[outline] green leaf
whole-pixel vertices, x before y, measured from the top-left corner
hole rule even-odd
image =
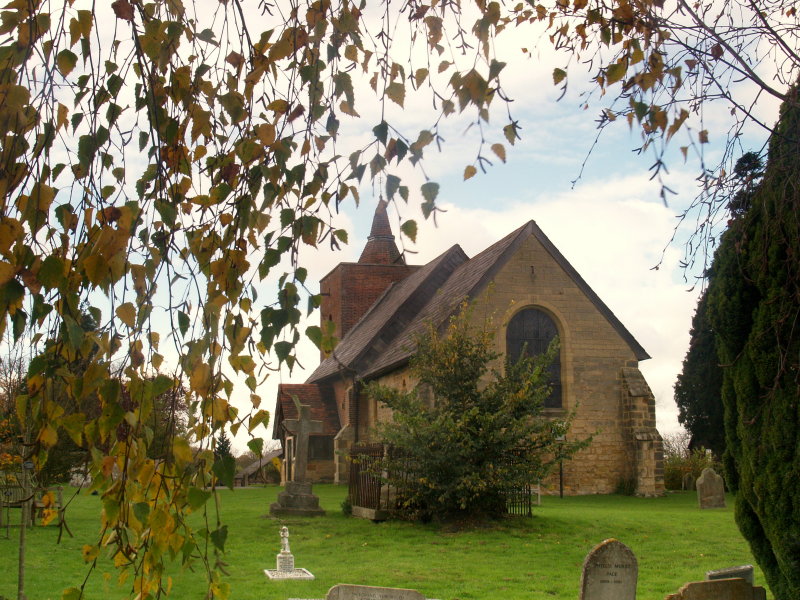
[[[625,75],[627,68],[625,62],[618,62],[608,66],[606,70],[606,83],[611,84],[615,83],[621,80]]]
[[[267,410],[260,409],[255,414],[250,417],[250,421],[248,427],[248,431],[251,432],[259,425],[264,424],[266,428],[269,421],[270,414]]]
[[[80,588],[74,587],[70,587],[72,588],[65,589],[62,594],[61,600],[81,600],[82,596],[82,592]]]
[[[248,441],[247,444],[248,448],[256,455],[260,457],[263,455],[263,450],[264,440],[261,438],[255,438]]]
[[[25,326],[27,322],[27,315],[24,310],[18,309],[12,317],[13,335],[14,342],[17,342],[24,332]]]
[[[235,470],[235,459],[231,456],[225,456],[216,460],[212,468],[212,470],[222,484],[233,490]]]
[[[395,81],[390,84],[386,87],[386,94],[390,99],[401,107],[405,106],[404,105],[405,93],[406,92],[405,87],[403,83]]]
[[[388,200],[392,199],[399,188],[401,180],[400,178],[394,175],[388,175],[386,182],[386,193]]]
[[[427,182],[421,186],[421,190],[423,197],[426,201],[430,203],[434,203],[439,191],[439,184],[434,182]]]
[[[388,131],[388,124],[386,121],[382,121],[381,123],[373,128],[373,132],[378,140],[384,145],[387,143]]]
[[[201,508],[208,500],[212,496],[211,492],[200,489],[196,487],[190,487],[187,493],[187,500],[192,511],[195,511]]]
[[[553,79],[554,85],[558,85],[561,82],[566,78],[567,74],[565,70],[559,68],[555,68],[553,72]]]
[[[506,65],[506,63],[502,62],[492,59],[489,70],[489,79],[490,81],[498,76],[499,74]]]
[[[401,232],[406,236],[413,242],[416,242],[417,230],[417,225],[416,221],[412,220],[406,220],[401,226]]]
[[[154,397],[157,397],[168,391],[173,388],[174,382],[171,378],[165,375],[158,375],[153,381],[152,388]]]
[[[133,511],[135,516],[141,523],[146,524],[150,513],[150,505],[146,502],[138,502],[133,505]]]
[[[228,533],[228,529],[227,525],[223,525],[218,529],[211,532],[210,531],[210,535],[212,542],[216,548],[223,552],[227,537]]]
[[[182,311],[179,310],[177,316],[179,328],[182,336],[185,336],[188,330],[190,322],[188,315]]]
[[[66,78],[72,71],[76,65],[78,59],[77,55],[72,52],[68,49],[65,49],[58,53],[56,60],[56,64],[59,71]]]
[[[72,317],[67,315],[63,316],[67,343],[73,350],[79,349],[83,342],[85,332],[80,326]]]
[[[314,343],[317,348],[320,348],[322,341],[322,330],[317,326],[309,326],[306,330],[306,336]]]

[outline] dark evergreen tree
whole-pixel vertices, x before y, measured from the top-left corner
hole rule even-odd
[[[410,365],[412,374],[420,381],[418,387],[410,393],[373,385],[367,389],[370,396],[393,409],[393,422],[382,426],[381,435],[395,450],[382,466],[401,499],[401,510],[407,517],[417,519],[468,519],[500,516],[505,510],[505,493],[545,477],[554,466],[586,445],[588,441],[565,440],[572,418],[550,419],[543,415],[544,402],[550,392],[548,367],[558,349],[555,341],[546,354],[533,358],[524,356],[515,364],[508,364],[503,372],[489,369],[497,357],[491,333],[469,326],[469,310],[452,319],[442,336],[433,325],[417,340],[417,352]]]
[[[216,439],[216,443],[214,451],[215,458],[218,460],[225,459],[234,459],[233,455],[231,442],[227,435],[226,431],[223,428]]]
[[[714,277],[709,289],[709,320],[716,334],[718,355],[724,370],[722,391],[727,447],[724,462],[729,486],[736,494],[736,519],[777,600],[795,600],[800,597],[800,443],[800,226],[800,108],[796,89],[782,108],[780,121],[771,142],[764,179],[754,193],[748,209],[724,234],[714,262]]]
[[[690,346],[683,363],[682,372],[678,377],[674,389],[676,403],[679,409],[679,421],[691,435],[691,447],[704,447],[712,451],[719,460],[725,449],[725,437],[723,419],[723,407],[721,395],[722,381],[722,371],[717,356],[714,334],[709,324],[707,310],[708,296],[706,291],[700,298],[692,323]]]

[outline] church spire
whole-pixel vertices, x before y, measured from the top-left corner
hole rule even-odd
[[[381,198],[376,209],[368,241],[358,261],[361,264],[406,264],[397,247],[391,228],[387,212],[387,203]]]

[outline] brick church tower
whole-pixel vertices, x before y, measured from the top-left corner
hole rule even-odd
[[[335,336],[340,339],[354,326],[380,295],[394,283],[403,279],[418,269],[418,266],[407,265],[396,244],[387,213],[387,203],[381,199],[376,209],[368,241],[357,263],[340,263],[320,281],[320,289],[322,296],[320,317],[323,325],[325,321],[333,321],[335,325]]]

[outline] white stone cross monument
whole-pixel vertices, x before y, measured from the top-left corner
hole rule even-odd
[[[295,568],[293,555],[291,553],[289,545],[289,534],[287,526],[283,526],[280,531],[281,541],[281,551],[276,555],[277,569],[274,570],[268,569],[263,570],[270,580],[276,580],[297,579],[302,580],[313,580],[314,576],[307,570],[303,568]]]

